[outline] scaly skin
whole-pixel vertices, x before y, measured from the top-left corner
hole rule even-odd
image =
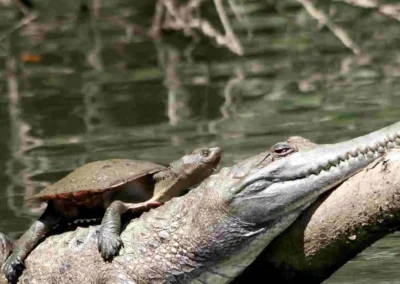
[[[380,131],[352,140],[331,145],[316,146],[300,138],[291,139],[286,143],[273,147],[270,154],[264,153],[238,164],[231,168],[225,168],[205,181],[198,187],[182,198],[175,198],[163,206],[146,213],[131,222],[121,236],[125,246],[120,256],[116,257],[112,263],[104,263],[96,252],[96,228],[78,230],[49,238],[36,248],[26,262],[27,269],[20,279],[21,283],[211,283],[228,283],[244,270],[267,245],[296,219],[300,213],[320,195],[362,169],[371,162],[384,155],[385,150],[400,144],[400,122]],[[52,251],[52,264],[45,264],[40,258],[41,254]]]
[[[98,243],[98,248],[104,260],[109,261],[118,253],[123,243],[119,236],[121,228],[121,215],[127,212],[142,212],[156,206],[180,194],[187,188],[196,184],[213,173],[220,160],[222,151],[219,147],[203,148],[195,149],[189,154],[174,162],[166,169],[154,175],[154,190],[150,189],[151,185],[147,185],[150,191],[154,196],[149,200],[139,203],[135,195],[129,192],[142,190],[133,185],[133,189],[124,182],[119,188],[104,192],[100,198],[93,189],[96,203],[86,196],[89,201],[86,206],[81,200],[68,192],[71,199],[66,201],[60,198],[49,200],[47,208],[40,218],[25,232],[18,242],[14,250],[3,265],[2,270],[10,283],[16,282],[20,273],[24,268],[24,261],[41,239],[53,231],[56,226],[67,221],[73,221],[80,218],[81,211],[93,216],[88,217],[98,217],[98,212],[105,205],[105,213],[101,226]],[[76,178],[84,180],[90,178],[80,174]],[[116,181],[113,177],[106,181]],[[100,187],[102,184],[94,183]],[[122,202],[119,197],[124,198]],[[64,180],[68,181],[68,177]]]

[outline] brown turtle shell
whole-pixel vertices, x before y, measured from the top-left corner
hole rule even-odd
[[[153,174],[166,168],[164,166],[145,161],[122,159],[110,159],[112,160],[107,160],[92,162],[84,165],[78,168],[60,180],[44,189],[29,199],[30,200],[70,199],[76,197],[84,197],[92,194],[101,193],[112,189],[131,181],[149,174]]]

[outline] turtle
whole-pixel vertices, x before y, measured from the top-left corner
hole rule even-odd
[[[3,271],[10,282],[16,281],[18,275],[24,268],[24,261],[37,244],[47,235],[56,229],[61,224],[71,223],[80,219],[96,218],[102,218],[98,240],[98,250],[105,261],[111,261],[119,252],[120,248],[123,244],[119,235],[121,228],[121,215],[130,212],[144,212],[182,194],[185,190],[199,183],[212,174],[220,162],[222,151],[218,146],[210,148],[197,148],[190,153],[171,163],[166,167],[151,162],[125,159],[100,160],[86,164],[76,169],[63,178],[39,192],[28,200],[47,202],[47,207],[41,216],[31,226],[19,240],[14,250],[3,265]]]

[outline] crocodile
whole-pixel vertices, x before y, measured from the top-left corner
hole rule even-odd
[[[384,156],[387,150],[400,146],[400,122],[357,138],[334,144],[317,145],[304,138],[292,137],[275,145],[268,151],[245,160],[231,167],[225,167],[218,173],[211,176],[183,197],[175,198],[158,208],[145,213],[139,218],[132,220],[121,235],[125,246],[111,264],[104,262],[96,252],[98,227],[82,228],[56,236],[52,236],[38,246],[27,259],[25,271],[20,279],[22,283],[229,283],[246,268],[275,237],[281,233],[312,203],[322,194],[361,170],[374,161]],[[45,254],[51,255],[52,261],[48,262],[40,257]]]

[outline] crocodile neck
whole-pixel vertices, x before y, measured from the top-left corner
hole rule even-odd
[[[151,283],[165,279],[173,283],[186,283],[196,280],[200,280],[211,275],[219,278],[223,277],[225,282],[234,278],[244,267],[232,274],[222,276],[218,270],[213,269],[216,265],[220,265],[222,260],[232,256],[239,247],[244,247],[255,239],[262,229],[251,224],[243,223],[231,216],[220,202],[225,197],[213,189],[226,181],[217,176],[213,176],[202,186],[203,190],[193,190],[186,195],[184,199],[176,198],[168,202],[162,207],[143,214],[141,218],[133,222],[129,225],[134,232],[134,236],[141,236],[141,241],[146,240],[138,244],[136,238],[128,240],[123,237],[124,242],[134,242],[124,250],[122,262],[132,263],[132,271],[127,273],[137,283]],[[231,180],[232,184],[237,181]],[[214,202],[214,206],[209,205]]]

